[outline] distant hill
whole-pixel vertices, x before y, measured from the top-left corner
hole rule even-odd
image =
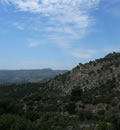
[[[42,80],[43,79],[53,78],[54,77],[59,74],[62,74],[68,70],[54,70],[47,68],[45,69],[39,69],[33,70],[35,69],[31,70],[0,70],[0,83],[17,83],[32,82],[38,82]]]

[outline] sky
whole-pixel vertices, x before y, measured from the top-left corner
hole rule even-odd
[[[71,69],[79,63],[84,63],[99,58],[104,57],[105,55],[114,51],[119,52],[120,50],[120,0],[0,0],[0,69],[40,69],[44,68],[61,69]]]

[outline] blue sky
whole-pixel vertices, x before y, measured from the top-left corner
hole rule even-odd
[[[94,59],[102,57],[111,52],[115,51],[120,52],[120,0],[0,0],[0,69],[39,69],[43,68],[62,69],[70,69],[77,65],[80,62],[84,63]]]

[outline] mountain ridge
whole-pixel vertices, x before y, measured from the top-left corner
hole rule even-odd
[[[49,68],[45,68],[43,69],[29,69],[25,70],[27,69],[13,70],[0,70],[0,83],[13,83],[28,82],[38,82],[42,80],[43,79],[52,78],[59,74],[61,74],[67,71],[68,70],[53,70]]]
[[[114,52],[109,54],[103,58],[97,59],[95,61],[91,61],[87,63],[83,64],[79,63],[76,67],[72,69],[72,71],[67,72],[64,74],[60,76],[56,76],[53,80],[54,83],[51,83],[59,87],[59,86],[63,88],[66,93],[69,93],[71,89],[75,87],[79,87],[83,89],[87,88],[91,88],[98,87],[102,84],[105,84],[106,82],[106,81],[110,80],[110,81],[114,79],[114,78],[118,79],[116,78],[120,79],[120,53],[116,53]],[[61,80],[59,79],[64,79],[64,81],[63,82],[59,82],[58,85],[56,85],[55,81],[56,82]],[[118,86],[120,87],[120,82],[118,82]]]

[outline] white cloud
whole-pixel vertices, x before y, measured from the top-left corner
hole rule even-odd
[[[40,14],[45,17],[48,16],[48,20],[47,22],[50,26],[54,24],[54,28],[52,29],[48,28],[48,32],[56,31],[65,33],[67,34],[74,33],[74,35],[81,32],[85,30],[93,24],[93,18],[89,15],[90,13],[88,12],[92,9],[96,8],[98,5],[100,0],[1,0],[3,1],[8,4],[8,3],[13,5],[18,9],[21,11],[36,13]],[[43,31],[46,31],[46,29],[47,28],[43,27]],[[45,24],[43,23],[42,23],[43,25]],[[57,27],[57,30],[56,29]]]
[[[17,22],[15,22],[11,24],[19,30],[23,30],[24,28],[22,24]]]
[[[30,47],[36,47],[40,45],[41,43],[42,45],[42,41],[40,41],[33,39],[27,39],[28,45]]]
[[[84,59],[93,58],[91,57],[95,56],[96,52],[95,50],[91,50],[83,49],[78,49],[74,50],[71,54],[73,57],[78,58]]]
[[[120,52],[120,46],[110,46],[108,47],[104,47],[103,51],[107,53],[116,52]]]
[[[79,11],[79,9],[87,9],[91,8],[96,7],[97,3],[98,5],[99,0],[73,0],[75,1],[71,0],[1,0],[3,1],[8,4],[8,3],[13,4],[19,9],[22,11],[28,11],[36,13],[48,13],[48,14],[52,12],[52,13],[56,13],[59,12],[58,11],[62,13],[62,12],[67,13],[64,11],[72,11],[70,12],[77,10],[75,11]],[[57,12],[53,12],[56,10]]]
[[[97,58],[101,55],[107,55],[108,53],[115,52],[120,52],[120,46],[108,46],[110,47],[104,46],[103,48],[95,49],[89,49],[85,48],[83,49],[73,49],[75,50],[70,49],[72,50],[68,52],[70,56],[71,55],[73,57],[80,59],[85,59],[87,60],[94,59],[96,56]]]
[[[27,12],[33,13],[33,17],[29,18],[31,26],[30,24],[29,26],[32,30],[31,32],[37,31],[37,34],[41,34],[44,35],[44,43],[48,43],[49,42],[57,45],[58,47],[66,49],[71,49],[73,58],[74,57],[85,58],[90,58],[93,53],[89,51],[85,51],[85,53],[81,52],[80,48],[79,50],[78,50],[73,47],[72,49],[72,47],[76,42],[77,41],[84,37],[90,30],[90,29],[95,22],[95,20],[91,15],[91,10],[93,10],[97,8],[99,4],[100,0],[1,0],[3,1],[9,5],[14,5],[17,10]],[[41,45],[42,42],[38,40],[28,39],[29,47],[35,47]],[[18,28],[20,29],[19,25]]]

